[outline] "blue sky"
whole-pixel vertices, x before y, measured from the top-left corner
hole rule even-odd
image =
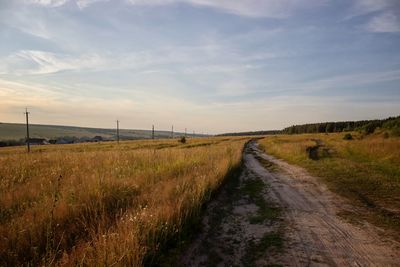
[[[33,123],[103,127],[112,128],[118,117],[123,128],[149,129],[153,123],[159,129],[169,129],[172,123],[177,130],[187,129],[207,133],[268,129],[279,129],[294,124],[312,122],[382,118],[400,114],[400,2],[395,0],[115,0],[0,0],[0,122],[23,122],[23,109],[27,106],[30,110]]]

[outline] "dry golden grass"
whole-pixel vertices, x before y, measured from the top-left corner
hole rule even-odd
[[[242,148],[247,138],[212,138],[208,139],[192,139],[186,144],[181,144],[176,140],[123,142],[119,145],[112,143],[43,146],[33,147],[33,153],[27,154],[22,147],[0,149],[0,265],[86,265],[105,266],[120,265],[139,266],[157,259],[158,252],[164,248],[169,242],[178,240],[185,224],[198,216],[201,206],[220,185],[228,172],[240,164]]]
[[[354,140],[343,140],[344,132],[336,134],[313,134],[270,136],[260,141],[264,149],[269,153],[295,164],[305,167],[313,174],[324,179],[331,189],[351,200],[355,204],[366,209],[359,213],[353,214],[353,218],[362,217],[377,225],[393,231],[395,235],[400,235],[400,137],[384,138],[383,134],[376,134],[364,137],[357,133],[353,133]],[[319,139],[325,144],[325,148],[330,152],[318,160],[310,160],[305,148],[316,144],[312,139]]]

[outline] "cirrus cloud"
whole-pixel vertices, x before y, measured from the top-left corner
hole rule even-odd
[[[102,59],[96,55],[87,55],[76,57],[69,55],[62,55],[44,51],[26,50],[22,50],[5,58],[0,65],[0,74],[14,74],[18,75],[31,74],[45,74],[54,73],[67,70],[75,70],[93,68],[101,65]]]

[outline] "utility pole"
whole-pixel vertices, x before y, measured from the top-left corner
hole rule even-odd
[[[187,128],[185,128],[185,139],[187,136]]]
[[[153,141],[155,137],[154,134],[154,125],[152,125],[152,137]]]
[[[30,152],[30,144],[29,129],[29,113],[26,107],[26,110],[24,114],[26,115],[26,141],[28,153]]]
[[[172,124],[171,135],[172,140],[174,137],[174,131],[173,126]]]
[[[115,121],[117,122],[117,142],[119,145],[119,139],[120,141],[119,134],[119,120]]]

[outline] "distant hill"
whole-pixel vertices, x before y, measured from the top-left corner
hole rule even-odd
[[[48,125],[30,124],[30,138],[36,138],[55,139],[63,137],[90,138],[97,136],[101,136],[106,139],[116,139],[116,129],[91,128],[85,127],[65,126]],[[0,123],[0,140],[18,140],[26,138],[26,128],[25,124],[13,123]],[[146,139],[151,138],[152,133],[151,130],[140,130],[120,129],[120,140],[129,139]],[[171,131],[155,131],[155,138],[167,138],[171,137]],[[183,133],[174,133],[175,136],[183,135]],[[202,135],[194,135],[198,137]],[[188,135],[189,136],[193,136],[192,134]]]

